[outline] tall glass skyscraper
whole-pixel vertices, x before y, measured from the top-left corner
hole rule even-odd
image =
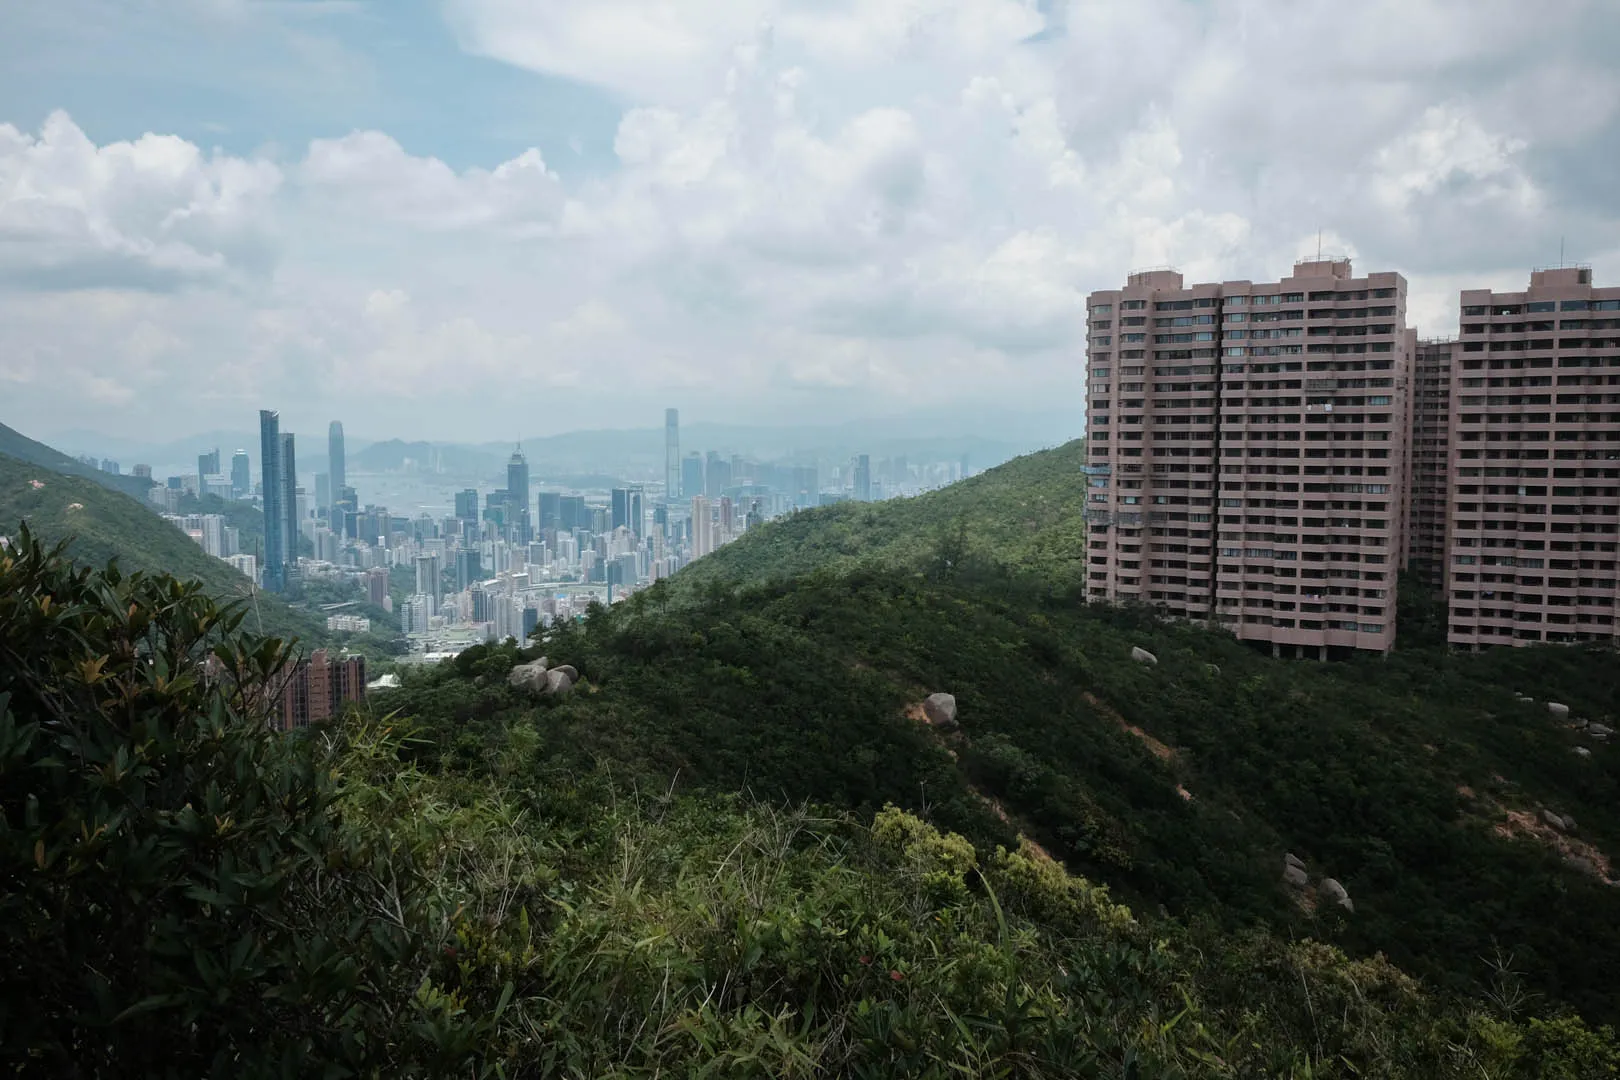
[[[703,457],[697,452],[693,452],[683,459],[682,467],[681,490],[682,496],[687,499],[705,494],[705,469]]]
[[[199,499],[207,494],[207,481],[210,476],[221,474],[221,459],[218,447],[209,452],[200,454],[198,458],[198,493]]]
[[[283,538],[284,566],[282,579],[284,588],[292,583],[297,564],[298,546],[300,537],[299,522],[299,490],[297,484],[295,442],[293,433],[282,432],[280,436],[280,451],[278,463],[282,494],[281,498],[280,517]],[[266,527],[268,531],[270,520],[266,517]]]
[[[555,530],[561,528],[561,493],[540,491],[537,496],[538,512],[538,529],[543,530]]]
[[[346,463],[344,433],[341,421],[333,420],[329,427],[329,464],[330,502],[326,509],[342,500],[346,482]]]
[[[233,497],[237,499],[245,498],[251,490],[251,473],[249,456],[245,449],[238,449],[233,456],[232,461],[231,481]]]
[[[262,502],[264,528],[263,585],[267,591],[284,592],[286,582],[285,565],[287,560],[285,547],[282,474],[280,463],[282,441],[279,431],[279,413],[271,410],[260,410]]]
[[[676,408],[668,408],[665,413],[666,459],[665,502],[676,500],[681,492],[681,464],[679,434],[679,414]]]
[[[614,529],[621,527],[627,528],[639,537],[644,531],[644,501],[643,490],[639,485],[623,488],[612,489],[611,516],[610,527]]]
[[[520,543],[527,543],[532,537],[530,513],[530,493],[528,465],[519,445],[509,460],[507,468],[507,498],[506,521],[514,532],[514,541]]]
[[[465,536],[473,536],[476,532],[479,520],[479,494],[476,488],[467,488],[455,494],[455,516],[462,521]]]

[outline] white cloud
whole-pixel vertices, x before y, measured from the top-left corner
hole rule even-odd
[[[20,285],[170,287],[183,282],[223,278],[229,271],[261,267],[266,256],[265,217],[283,176],[274,163],[205,154],[195,145],[176,137],[147,134],[133,141],[96,146],[65,112],[48,116],[38,137],[0,123],[0,277]]]
[[[561,213],[564,201],[559,178],[546,165],[538,150],[530,149],[490,170],[471,168],[459,174],[438,158],[411,156],[392,138],[380,132],[362,131],[337,139],[315,139],[298,170],[298,179],[314,198],[371,216],[383,215],[399,223],[430,230],[499,225],[518,236],[548,233]]]
[[[283,160],[230,157],[161,135],[97,146],[60,113],[36,135],[0,126],[0,305],[0,320],[25,307],[16,290],[159,286],[176,290],[134,312],[97,311],[84,294],[35,307],[11,323],[15,348],[0,351],[0,376],[43,409],[67,408],[41,373],[70,370],[130,387],[129,404],[314,398],[385,434],[408,423],[445,438],[588,424],[669,404],[787,418],[817,405],[883,413],[923,402],[1005,407],[1079,399],[1083,297],[1136,267],[1174,262],[1191,278],[1273,278],[1316,244],[1354,253],[1360,269],[1402,269],[1424,334],[1449,331],[1462,284],[1517,285],[1562,232],[1590,259],[1620,250],[1620,215],[1606,195],[1620,144],[1620,84],[1607,57],[1620,36],[1620,10],[1596,0],[1571,0],[1526,17],[1514,0],[1373,0],[1348,16],[1341,3],[1159,0],[805,0],[446,1],[448,18],[468,50],[550,76],[590,82],[623,96],[608,168],[564,179],[534,149],[471,165],[444,149],[366,129],[292,148]]]
[[[1518,158],[1528,144],[1525,140],[1488,133],[1468,112],[1449,104],[1428,107],[1415,125],[1377,153],[1373,184],[1373,196],[1389,210],[1402,213],[1410,210],[1415,200],[1446,188],[1448,197],[1474,203],[1499,202],[1518,212],[1535,211],[1540,197],[1531,181],[1518,166]]]
[[[707,75],[714,90],[723,85],[714,73],[737,41],[748,38],[773,6],[760,0],[685,3],[672,0],[603,0],[582,4],[561,0],[447,0],[447,14],[468,49],[513,64],[611,88],[643,101],[690,99],[696,83],[700,94]]]

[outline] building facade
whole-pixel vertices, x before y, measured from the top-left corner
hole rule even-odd
[[[520,447],[515,449],[507,465],[506,510],[505,522],[511,535],[511,542],[525,544],[532,538],[530,504],[529,467]]]
[[[859,454],[855,459],[853,468],[852,492],[854,500],[864,502],[871,501],[872,497],[871,469],[870,456],[866,454]]]
[[[251,492],[251,470],[249,457],[245,449],[237,449],[233,455],[231,465],[231,479],[232,497],[236,499],[246,498]]]
[[[284,588],[293,585],[297,575],[299,543],[301,534],[299,524],[302,516],[301,491],[297,484],[295,436],[288,432],[281,432],[278,460],[278,473],[282,491],[280,507],[279,527],[282,534],[282,550],[284,554],[283,578]],[[266,517],[266,529],[270,528],[270,519]]]
[[[198,492],[201,497],[206,491],[208,478],[218,476],[221,472],[221,456],[218,447],[198,455]]]
[[[333,661],[325,650],[315,650],[309,657],[286,672],[272,721],[282,730],[292,730],[339,715],[347,703],[364,703],[366,694],[365,661],[363,656],[346,656]]]
[[[1393,272],[1354,278],[1348,259],[1301,261],[1289,276],[1270,284],[1241,281],[1188,285],[1169,268],[1130,274],[1124,289],[1096,292],[1088,300],[1088,594],[1093,600],[1147,603],[1175,616],[1221,625],[1245,640],[1271,643],[1275,651],[1320,656],[1343,650],[1387,651],[1394,643],[1396,577],[1406,558],[1411,382],[1416,339],[1405,323],[1406,280]]]
[[[1410,520],[1408,547],[1408,568],[1432,588],[1443,588],[1447,558],[1446,542],[1450,460],[1452,379],[1458,342],[1447,340],[1420,341],[1414,361],[1412,436],[1411,440],[1412,476],[1409,498]]]
[[[344,433],[342,422],[334,420],[329,424],[329,490],[326,499],[317,499],[321,507],[327,510],[330,517],[334,505],[341,500],[347,483],[346,476],[346,457]]]
[[[1620,539],[1620,288],[1596,288],[1588,267],[1535,270],[1525,292],[1462,291],[1461,332],[1455,359],[1450,426],[1450,478],[1446,548],[1450,643],[1464,648],[1615,639],[1620,591],[1616,544]]]
[[[702,455],[693,451],[682,460],[681,489],[682,496],[689,499],[705,494],[705,469]]]
[[[665,412],[665,503],[673,502],[681,496],[681,461],[679,435],[679,414],[676,408],[668,408]]]
[[[625,528],[638,537],[645,531],[644,516],[645,512],[644,493],[642,487],[633,485],[623,488],[612,489],[610,508],[611,512],[610,529]]]
[[[280,464],[281,444],[278,413],[270,410],[260,410],[262,504],[264,529],[263,568],[263,586],[266,590],[279,593],[285,591],[287,554],[284,529],[280,526],[283,519],[283,489]]]

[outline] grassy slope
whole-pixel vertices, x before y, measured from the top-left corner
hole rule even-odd
[[[1075,867],[1118,888],[1139,906],[1234,925],[1255,921],[1389,955],[1409,969],[1460,987],[1479,975],[1495,941],[1512,950],[1538,990],[1610,1020],[1620,1015],[1620,997],[1605,972],[1620,961],[1620,892],[1564,864],[1554,847],[1495,834],[1509,808],[1533,813],[1544,805],[1577,817],[1581,840],[1620,853],[1620,752],[1600,744],[1590,760],[1572,754],[1577,738],[1513,692],[1560,697],[1584,715],[1608,717],[1620,680],[1614,666],[1579,650],[1455,657],[1411,656],[1334,665],[1274,661],[1213,633],[1077,604],[1063,597],[1024,598],[1006,581],[990,588],[866,572],[753,589],[659,611],[656,593],[579,634],[559,634],[546,651],[586,672],[596,691],[550,713],[541,725],[561,756],[625,763],[657,785],[673,778],[730,791],[745,785],[761,797],[818,800],[866,811],[894,800],[987,842],[1010,837],[974,791],[998,800],[1020,827]],[[1356,898],[1356,916],[1301,912],[1278,881],[1285,850],[1307,859],[1314,879],[1336,876]],[[964,733],[938,742],[901,714],[933,689],[956,694]],[[1124,723],[1160,740],[1172,753],[1163,760]],[[1157,653],[1157,667],[1131,662],[1133,643]]]
[[[251,595],[248,581],[225,563],[208,555],[187,536],[137,501],[82,477],[63,475],[10,457],[0,456],[0,533],[11,533],[23,519],[42,537],[52,542],[70,538],[70,551],[78,562],[100,566],[115,557],[125,571],[166,572],[180,578],[198,580],[217,598],[240,599]],[[243,624],[249,629],[284,638],[295,638],[308,647],[318,647],[330,641],[323,622],[306,613],[295,611],[279,598],[261,593]],[[37,490],[31,484],[36,479],[45,485]]]
[[[1084,461],[1084,442],[1077,440],[1055,449],[1026,455],[950,487],[912,498],[872,504],[846,503],[804,511],[773,522],[685,569],[677,580],[689,584],[796,577],[820,568],[848,569],[858,565],[920,565],[934,554],[943,537],[962,528],[970,557],[1006,566],[1027,568],[1052,577],[1078,577],[1084,558],[1084,536],[1081,516],[1086,490],[1079,470]]]
[[[55,472],[89,479],[106,488],[137,498],[143,498],[151,484],[148,480],[128,475],[113,475],[91,467],[49,446],[28,438],[10,427],[0,423],[0,455],[47,468]]]
[[[1272,661],[1222,634],[1083,604],[1063,565],[1080,546],[1072,519],[1083,493],[1076,446],[1024,458],[949,490],[920,499],[807,513],[755,533],[586,625],[557,632],[546,651],[586,672],[591,688],[538,721],[551,755],[571,766],[602,762],[656,785],[680,782],[868,810],[892,800],[990,842],[1011,836],[979,795],[996,798],[1019,826],[1078,868],[1118,887],[1148,911],[1163,903],[1178,917],[1268,925],[1386,953],[1436,981],[1466,986],[1486,974],[1483,958],[1501,943],[1539,992],[1605,1019],[1620,1018],[1620,994],[1605,973],[1620,962],[1620,892],[1565,864],[1555,839],[1500,836],[1507,813],[1549,807],[1574,816],[1594,852],[1620,852],[1620,750],[1595,742],[1591,759],[1572,753],[1579,738],[1515,692],[1567,702],[1578,715],[1611,721],[1620,703],[1620,669],[1611,654],[1569,649],[1508,650],[1474,657],[1421,648],[1344,664]],[[534,709],[502,688],[478,687],[447,670],[406,691],[397,704],[452,730],[502,729]],[[928,565],[935,545],[925,531],[965,519],[977,549],[1026,574],[978,570],[952,582],[903,568],[908,560]],[[1302,911],[1279,882],[1284,850],[1345,883],[1357,904],[1355,917]],[[941,744],[901,714],[930,690],[952,691],[962,707],[963,736]],[[1159,655],[1157,667],[1130,662],[1137,643]],[[1162,759],[1126,723],[1157,739],[1172,752]]]

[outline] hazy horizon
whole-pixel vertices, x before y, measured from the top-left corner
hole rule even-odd
[[[463,0],[393,5],[354,0],[62,0],[0,9],[0,402],[38,439],[77,429],[139,437],[154,429],[245,430],[265,407],[311,434],[340,417],[355,437],[463,442],[655,424],[669,405],[688,423],[801,424],[934,412],[944,417],[1072,408],[1079,435],[1085,295],[1142,266],[1174,263],[1192,279],[1273,279],[1319,247],[1410,278],[1409,323],[1426,337],[1454,331],[1459,287],[1522,288],[1534,265],[1590,262],[1600,283],[1620,280],[1620,209],[1612,199],[1612,163],[1620,158],[1620,81],[1612,72],[1620,5],[1580,0],[1535,10],[1501,0],[1262,6],[1251,2],[962,0],[853,4],[775,0],[667,5],[641,0],[572,4]]]

